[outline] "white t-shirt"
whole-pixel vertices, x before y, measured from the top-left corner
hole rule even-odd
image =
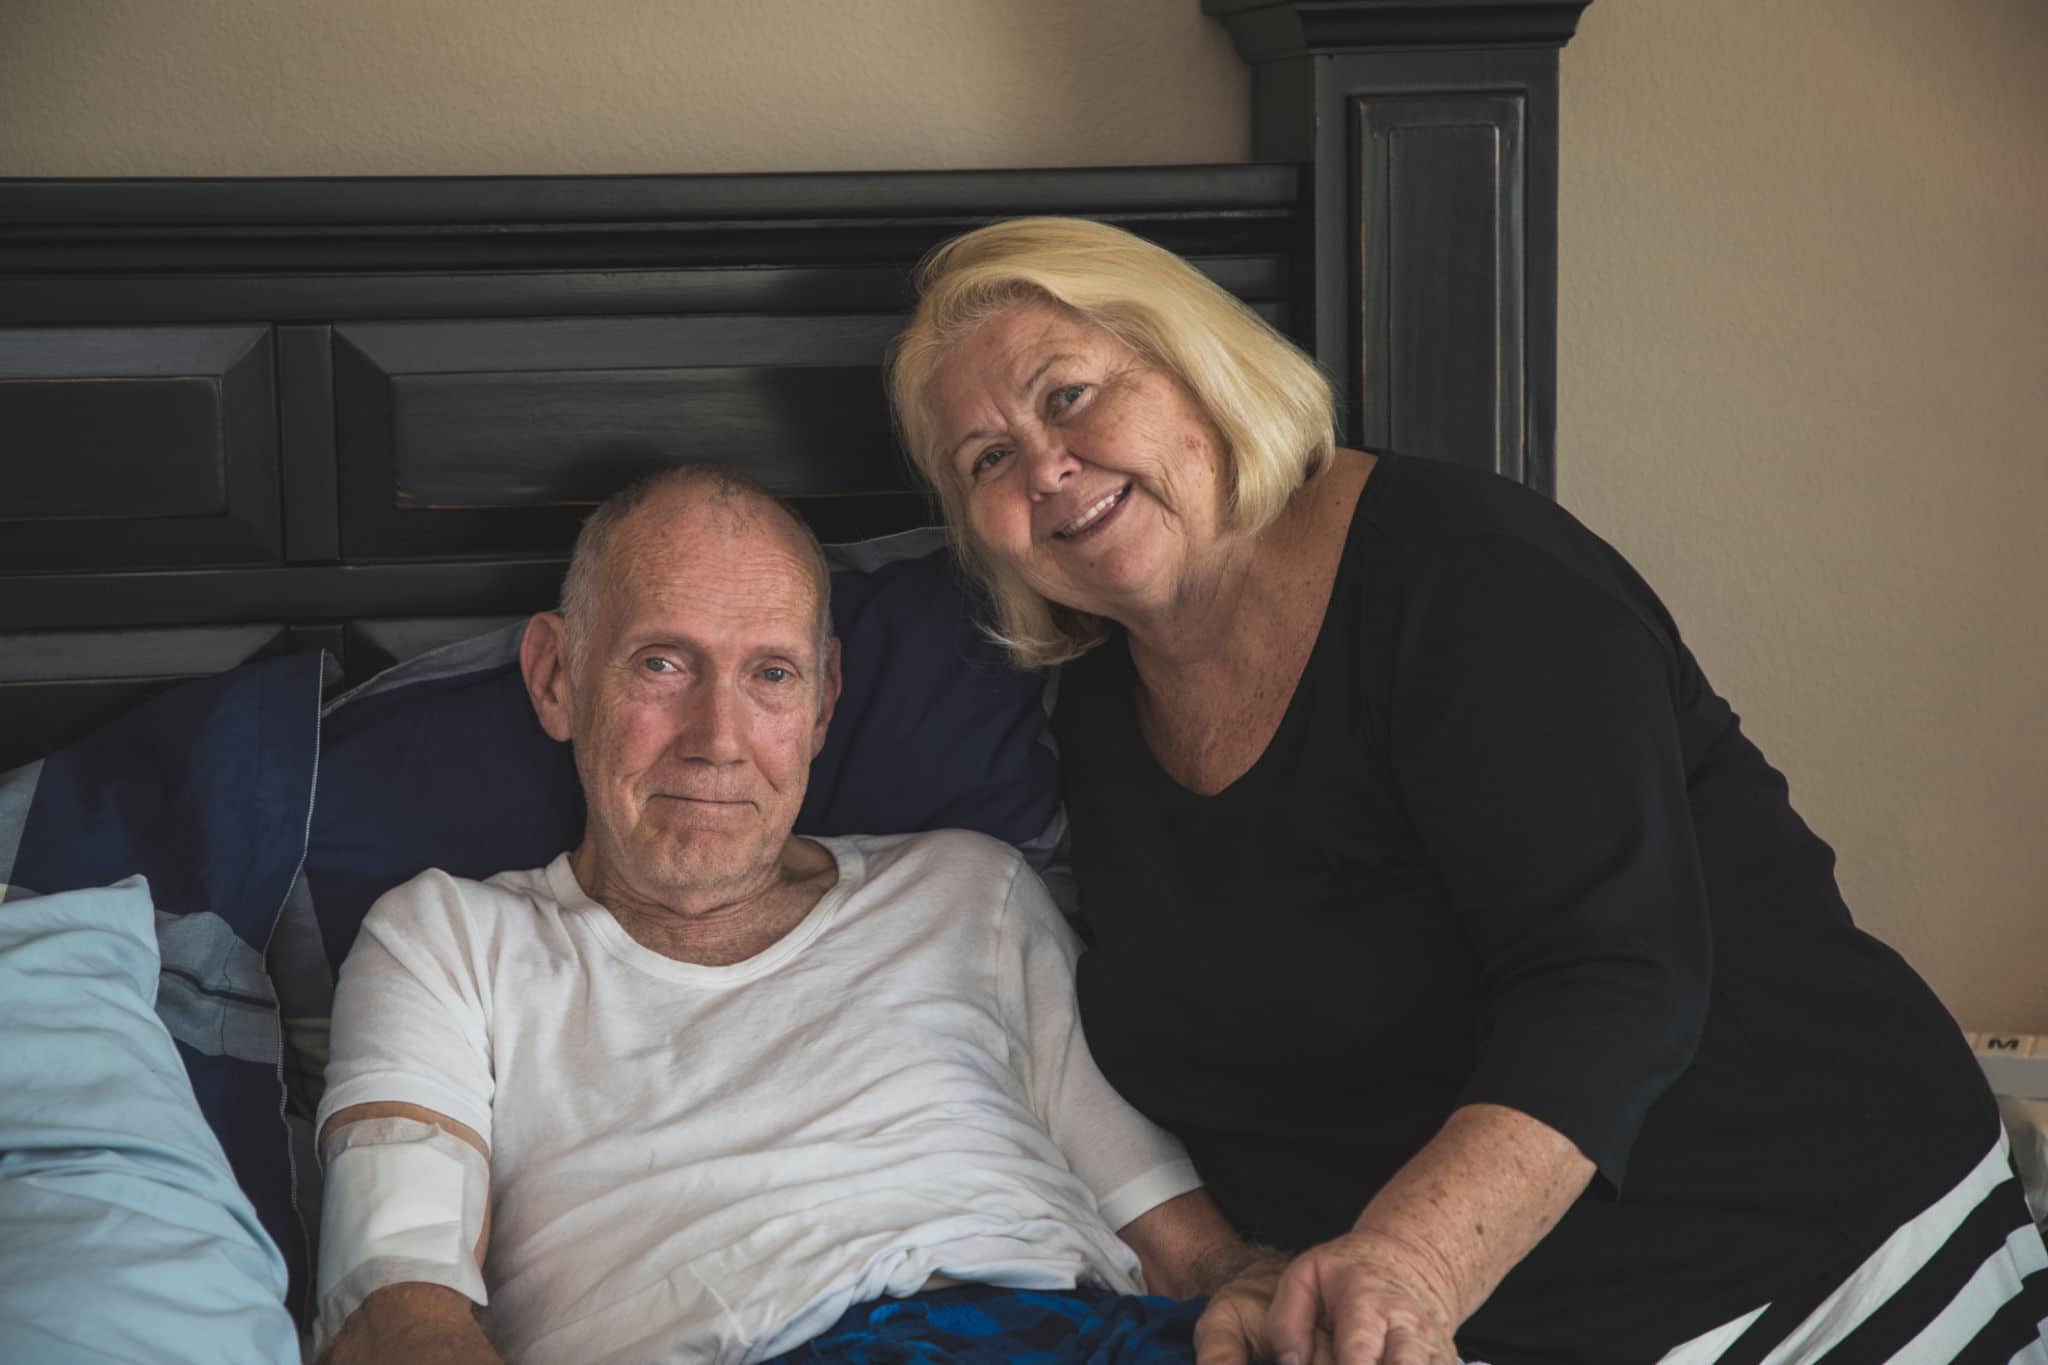
[[[1200,1182],[1179,1144],[1121,1101],[1089,1057],[1072,999],[1076,941],[1039,881],[1011,848],[979,835],[950,831],[927,835],[817,839],[838,862],[838,881],[796,928],[755,958],[723,968],[677,962],[639,945],[578,886],[567,860],[477,883],[429,871],[376,902],[340,975],[321,1121],[353,1103],[403,1100],[438,1111],[475,1129],[490,1146],[492,1218],[483,1326],[511,1362],[756,1361],[809,1340],[856,1302],[917,1292],[932,1275],[1019,1287],[1137,1286],[1137,1259],[1112,1230]]]

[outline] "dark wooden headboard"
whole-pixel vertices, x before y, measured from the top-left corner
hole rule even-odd
[[[551,603],[580,515],[636,471],[677,460],[714,459],[744,468],[792,499],[828,541],[928,524],[933,514],[893,441],[878,363],[909,308],[909,269],[930,246],[975,223],[1018,213],[1084,213],[1122,224],[1183,253],[1285,330],[1298,330],[1303,173],[1291,165],[1111,171],[620,179],[80,183],[0,186],[0,217],[14,223],[0,280],[0,768],[34,757],[155,685],[275,650],[325,645],[353,682],[410,653]]]
[[[1259,164],[1121,169],[757,176],[65,181],[0,180],[0,770],[54,749],[155,687],[271,652],[325,646],[353,683],[402,657],[551,603],[576,524],[587,507],[637,470],[683,458],[743,466],[794,501],[827,540],[853,539],[929,522],[932,512],[892,439],[877,365],[909,306],[909,270],[930,247],[969,226],[1016,214],[1078,214],[1115,222],[1185,255],[1311,351],[1339,386],[1344,429],[1356,441],[1483,465],[1550,488],[1557,54],[1587,0],[1205,0],[1252,65]]]

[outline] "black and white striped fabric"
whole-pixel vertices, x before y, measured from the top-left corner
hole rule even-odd
[[[2002,1133],[1996,1146],[1963,1181],[1896,1232],[1846,1278],[1807,1297],[1773,1302],[1676,1347],[1658,1365],[1945,1365],[1949,1362],[2015,1362],[2048,1365],[2048,1341],[2041,1332],[2048,1315],[2048,1251],[2033,1224]]]

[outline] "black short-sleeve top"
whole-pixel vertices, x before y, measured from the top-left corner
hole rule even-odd
[[[1854,926],[1834,881],[1832,852],[1791,809],[1784,780],[1742,733],[1649,588],[1613,550],[1554,504],[1502,478],[1433,462],[1382,456],[1360,498],[1311,659],[1271,742],[1246,774],[1216,795],[1193,795],[1162,772],[1137,728],[1130,657],[1120,636],[1064,670],[1055,718],[1087,949],[1077,982],[1088,1042],[1105,1073],[1135,1105],[1182,1136],[1221,1208],[1248,1236],[1297,1248],[1343,1232],[1377,1189],[1460,1105],[1489,1101],[1531,1114],[1570,1138],[1599,1168],[1595,1184],[1469,1323],[1460,1343],[1493,1359],[1641,1360],[1862,1254],[1969,1171],[1997,1139],[1997,1113],[1957,1025],[1898,955]]]

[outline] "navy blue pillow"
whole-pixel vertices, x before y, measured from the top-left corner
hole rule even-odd
[[[1043,868],[1063,831],[1046,709],[1046,675],[1014,671],[975,626],[983,604],[935,528],[827,550],[833,568],[833,616],[842,644],[844,689],[796,826],[813,834],[894,833],[948,827],[972,828],[1012,842]],[[544,864],[580,839],[584,807],[569,747],[548,738],[533,714],[517,665],[518,625],[405,661],[332,704],[325,718],[319,786],[304,877],[330,965],[337,969],[376,897],[430,866],[473,878]]]
[[[975,624],[988,614],[982,591],[963,576],[941,530],[930,528],[826,550],[833,565],[833,615],[842,650],[843,691],[824,746],[814,763],[797,830],[807,834],[890,834],[945,828],[972,829],[1005,839],[1042,867],[1052,854],[1061,823],[1056,758],[1048,721],[1048,674],[1015,670]]]
[[[584,818],[581,790],[569,748],[547,737],[534,714],[515,657],[522,627],[510,627],[402,663],[332,704],[323,719],[319,781],[305,870],[306,885],[330,968],[338,970],[370,905],[383,893],[431,866],[477,880],[511,868],[543,864],[578,840]],[[302,994],[288,981],[279,985],[289,1008]]]
[[[281,1069],[283,1045],[276,1004],[261,958],[305,853],[314,782],[323,655],[306,653],[259,662],[173,687],[63,751],[0,777],[0,879],[7,901],[101,886],[137,873],[147,877],[154,898],[161,967],[155,1010],[174,1039],[204,1118],[218,1138],[239,1183],[288,1265],[294,1306],[305,1292],[308,1252],[293,1204],[293,1178]]]

